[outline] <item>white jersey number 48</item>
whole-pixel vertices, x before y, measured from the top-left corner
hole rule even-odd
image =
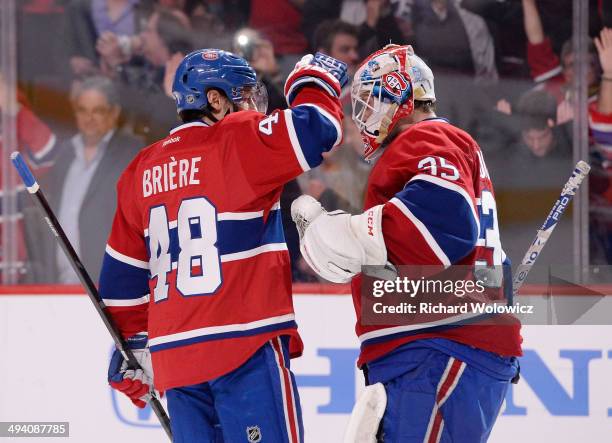
[[[176,224],[179,250],[176,266],[176,288],[182,296],[205,295],[213,293],[218,289],[222,282],[219,252],[216,246],[217,238],[217,217],[215,207],[204,197],[183,200],[179,208]],[[173,270],[170,247],[170,232],[172,223],[168,222],[167,213],[165,205],[153,207],[150,212],[148,232],[149,236],[150,264],[151,278],[157,279],[153,294],[155,303],[168,298],[168,289],[167,274]]]

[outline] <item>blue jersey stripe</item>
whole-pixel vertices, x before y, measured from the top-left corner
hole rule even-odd
[[[114,258],[105,252],[100,278],[99,287],[99,294],[102,299],[129,300],[139,298],[149,293],[149,271],[144,269],[129,265]]]
[[[418,179],[412,181],[401,191],[395,195],[410,211],[418,219],[422,222],[451,263],[455,263],[471,252],[476,244],[479,232],[478,223],[469,204],[463,195],[457,192],[427,181]]]
[[[282,223],[282,218],[280,210],[272,210],[269,214],[265,224],[262,217],[258,217],[245,220],[221,220],[217,222],[217,241],[216,245],[220,255],[231,254],[250,250],[263,245],[274,243],[284,243],[285,241]],[[178,229],[175,227],[169,230],[170,234],[170,253],[172,262],[178,261],[179,252]],[[149,248],[149,236],[145,237],[148,250]],[[152,251],[148,251],[150,257]]]
[[[155,352],[189,345],[204,342],[223,339],[227,339],[258,335],[268,332],[290,328],[297,328],[296,322],[292,320],[286,322],[268,325],[257,328],[241,331],[232,331],[228,332],[204,335],[160,344],[151,346],[149,351]]]
[[[611,132],[596,130],[598,129],[591,128],[592,133],[595,141],[600,144],[612,145],[612,134]]]
[[[328,118],[324,116],[313,106],[298,106],[291,109],[291,113],[294,129],[303,154],[308,164],[311,168],[318,166],[323,160],[322,153],[330,150],[334,145],[339,135],[335,126]]]

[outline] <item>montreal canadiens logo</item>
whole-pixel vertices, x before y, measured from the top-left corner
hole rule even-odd
[[[404,77],[398,72],[392,72],[384,76],[384,88],[391,94],[400,98],[408,88],[408,83]]]
[[[214,51],[207,51],[202,54],[202,57],[207,60],[217,60],[219,57],[218,52]]]

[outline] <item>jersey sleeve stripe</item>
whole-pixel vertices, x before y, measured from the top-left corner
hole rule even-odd
[[[562,66],[558,66],[554,68],[535,77],[534,80],[536,83],[540,83],[550,79],[562,73]]]
[[[109,245],[107,243],[106,249],[106,253],[115,259],[126,264],[143,269],[149,270],[149,263],[144,261],[133,258],[123,254],[115,250]]]
[[[128,307],[140,305],[149,303],[150,297],[149,293],[147,295],[134,299],[102,299],[103,303],[108,307]]]
[[[217,217],[218,221],[235,220],[246,220],[261,217],[264,215],[264,210],[259,211],[245,212],[220,212]],[[280,209],[280,200],[272,206],[270,210],[272,211]]]
[[[314,106],[305,106],[299,105],[287,111],[291,114],[286,114],[286,120],[291,140],[294,145],[294,151],[298,145],[308,169],[318,166],[323,160],[322,154],[330,150],[338,140],[339,134],[337,129],[332,120],[330,120]],[[293,141],[293,134],[298,144],[296,146]]]
[[[311,169],[306,159],[295,130],[292,113],[291,109],[284,110],[285,117],[285,121],[290,141],[295,154],[299,164],[303,171],[305,172]]]
[[[257,218],[263,216],[263,211],[259,211],[255,212],[229,212],[219,213],[217,217],[218,221],[237,220],[247,220]]]
[[[337,97],[337,95],[333,88],[326,82],[314,76],[306,76],[299,79],[292,83],[292,84],[288,90],[285,95],[286,97],[290,97],[295,89],[302,86],[310,83],[314,83],[322,88],[330,95],[333,97]]]
[[[598,130],[592,127],[591,126],[591,131],[593,135],[593,139],[599,144],[609,145],[612,144],[612,126],[611,124],[611,128],[606,131],[604,131]]]
[[[480,233],[478,218],[472,213],[472,208],[462,193],[445,186],[441,186],[429,180],[411,180],[406,187],[395,196],[410,212],[414,217],[420,221],[451,263],[456,263],[473,251]]]
[[[419,323],[408,325],[397,326],[378,329],[359,335],[358,338],[362,345],[362,347],[390,340],[404,336],[417,334],[427,332],[431,332],[456,326],[462,323],[469,323],[479,319],[489,317],[489,314],[471,313],[455,315],[435,321],[424,323]]]
[[[425,174],[418,174],[411,178],[411,179],[406,186],[410,183],[417,180],[422,180],[436,185],[441,187],[455,192],[459,194],[464,198],[470,209],[475,221],[477,227],[477,231],[480,232],[479,218],[471,197],[466,191],[465,189],[458,185],[450,182],[441,178]]]
[[[271,243],[254,248],[249,250],[233,253],[225,254],[220,257],[222,263],[238,260],[249,258],[256,256],[263,253],[277,251],[282,251],[288,249],[286,243]]]
[[[111,300],[135,300],[144,296],[149,293],[149,271],[144,269],[127,264],[122,261],[118,260],[106,253],[103,259],[103,263],[99,283],[99,294],[102,299]]]
[[[294,314],[286,314],[281,316],[271,317],[246,323],[232,324],[220,326],[211,326],[162,336],[154,337],[149,339],[149,344],[151,352],[178,347],[200,342],[214,340],[252,335],[256,335],[266,331],[284,329],[296,326]]]
[[[425,225],[416,217],[400,199],[395,197],[390,200],[390,203],[396,207],[410,220],[420,233],[432,251],[444,266],[450,266],[451,263],[448,257],[440,247]]]
[[[50,154],[53,149],[55,145],[57,140],[55,134],[51,133],[49,138],[45,145],[39,150],[38,151],[33,153],[33,157],[37,162],[41,162],[48,154]]]
[[[321,107],[315,104],[310,103],[306,103],[298,106],[307,106],[311,107],[315,109],[322,115],[329,120],[329,122],[333,125],[336,130],[337,135],[336,140],[333,146],[339,145],[342,139],[343,132],[342,127],[339,121],[331,114],[327,111]]]
[[[591,115],[589,118],[589,125],[592,130],[595,130],[608,133],[612,132],[612,123],[608,122],[596,122],[594,118]]]
[[[231,217],[217,221],[217,240],[216,245],[223,263],[252,257],[266,252],[287,250],[282,224],[282,214],[278,208],[270,211],[264,223],[263,212],[254,218],[245,218],[241,216]],[[170,229],[169,233],[170,243],[169,252],[173,263],[178,262],[179,248],[178,231],[175,221],[170,223]],[[148,249],[150,241],[147,230],[145,233],[145,240]],[[246,214],[244,213],[231,213],[235,214]],[[255,214],[251,213],[248,217]]]

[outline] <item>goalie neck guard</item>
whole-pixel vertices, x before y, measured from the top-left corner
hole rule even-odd
[[[352,108],[352,117],[361,134],[365,148],[364,155],[365,160],[371,159],[389,133],[400,119],[409,116],[414,112],[414,100],[429,101],[435,102],[435,95],[433,85],[433,74],[431,70],[413,51],[411,46],[388,45],[369,56],[356,72],[351,90]]]

